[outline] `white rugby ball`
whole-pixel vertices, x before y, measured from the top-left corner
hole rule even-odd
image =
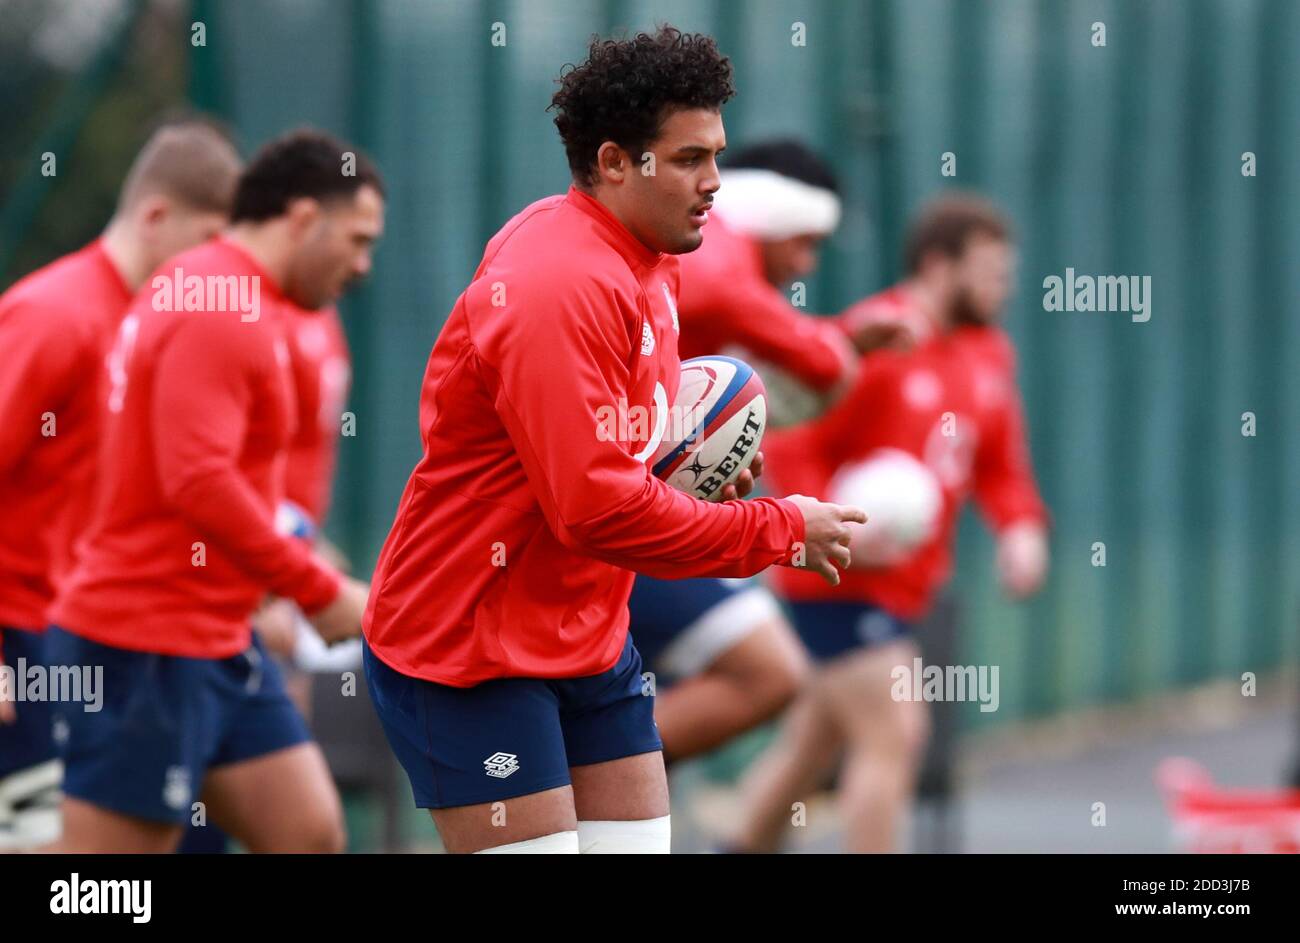
[[[650,462],[653,474],[679,490],[705,501],[721,501],[723,487],[736,481],[758,452],[767,421],[766,397],[762,381],[750,366],[734,357],[712,356],[683,360],[676,400],[672,406],[665,436]]]
[[[878,449],[862,461],[841,467],[828,486],[829,500],[835,503],[858,506],[867,512],[867,525],[852,525],[856,532],[850,548],[855,566],[878,566],[898,562],[929,541],[936,534],[944,504],[943,492],[937,477],[921,460],[906,452],[895,449]]]

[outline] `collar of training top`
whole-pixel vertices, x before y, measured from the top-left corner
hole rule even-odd
[[[805,234],[829,235],[838,225],[841,214],[841,202],[834,192],[766,169],[743,168],[721,171],[721,188],[714,194],[714,206],[734,229],[757,239],[777,240]]]
[[[211,238],[210,243],[236,255],[247,263],[261,279],[263,283],[262,290],[267,291],[275,298],[285,298],[284,294],[279,284],[266,270],[262,264],[246,247],[230,238],[223,232]]]
[[[607,240],[630,262],[648,268],[655,268],[663,259],[666,254],[653,251],[640,242],[606,207],[593,197],[571,185],[566,196],[566,201],[597,220],[601,225],[601,229],[607,236]]]

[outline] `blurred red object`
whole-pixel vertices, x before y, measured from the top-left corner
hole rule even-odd
[[[1300,789],[1228,789],[1217,787],[1206,770],[1191,759],[1176,757],[1163,760],[1156,772],[1156,781],[1164,796],[1172,820],[1176,850],[1193,853],[1300,853]]]

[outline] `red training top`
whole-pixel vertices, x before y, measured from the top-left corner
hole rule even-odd
[[[707,504],[675,490],[651,475],[645,465],[662,438],[679,380],[677,329],[672,313],[679,277],[677,258],[647,250],[601,203],[572,187],[566,195],[542,199],[515,216],[489,243],[472,282],[456,303],[431,353],[423,384],[420,423],[425,452],[407,484],[375,573],[365,623],[367,641],[378,658],[405,674],[459,687],[506,676],[561,678],[597,674],[615,664],[625,643],[633,570],[659,577],[748,576],[791,557],[793,543],[804,540],[802,515],[790,501],[766,499]]]
[[[130,291],[98,240],[24,277],[0,297],[0,509],[0,624],[40,632],[47,623],[46,609],[54,597],[55,585],[70,567],[73,544],[90,516],[99,426],[99,397],[104,357],[131,298]]]
[[[289,352],[297,404],[296,431],[291,441],[286,471],[285,497],[303,508],[317,525],[322,524],[327,514],[341,428],[342,411],[347,397],[351,373],[349,350],[337,309],[332,306],[317,312],[293,307],[289,334]]]
[[[832,587],[806,571],[784,570],[774,572],[775,586],[791,600],[853,600],[875,604],[904,619],[918,619],[926,613],[937,590],[948,580],[958,513],[971,490],[984,514],[998,531],[1026,519],[1046,523],[1048,515],[1033,477],[1020,398],[1016,388],[1014,348],[1003,330],[992,327],[961,327],[947,333],[935,334],[910,352],[883,350],[866,354],[856,384],[824,415],[806,424],[768,432],[764,442],[765,476],[786,492],[825,497],[830,479],[843,464],[862,460],[879,448],[897,448],[918,457],[936,474],[944,496],[942,516],[934,537],[903,561],[890,566],[842,571],[840,586]]]
[[[243,249],[220,237],[175,257],[158,270],[133,301],[109,358],[110,378],[95,511],[72,571],[51,610],[51,621],[77,634],[114,647],[196,658],[227,658],[251,644],[249,617],[267,591],[292,599],[310,614],[332,601],[339,591],[339,575],[298,540],[276,534],[273,511],[283,496],[284,464],[296,417],[285,332],[290,314],[277,286]],[[236,304],[219,301],[214,286],[238,284],[260,303],[254,320]],[[176,310],[174,284],[184,284],[182,310]]]

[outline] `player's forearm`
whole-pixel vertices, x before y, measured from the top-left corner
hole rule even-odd
[[[851,346],[839,330],[824,322],[790,308],[782,297],[775,302],[750,311],[737,325],[742,332],[736,341],[758,356],[787,371],[816,392],[828,393],[839,383],[855,361]]]
[[[775,564],[788,563],[804,536],[802,515],[791,503],[771,498],[708,504],[674,491],[656,480],[636,499],[602,515],[563,529],[574,548],[617,566],[661,578],[751,576]]]
[[[974,497],[981,511],[993,530],[999,532],[1019,522],[1032,522],[1046,526],[1049,518],[1047,507],[1039,492],[1034,477],[1026,463],[1016,460],[1009,460],[982,467],[977,466],[974,487]]]
[[[1023,522],[1037,523],[1046,526],[1049,516],[1045,503],[1042,499],[1032,478],[1002,478],[994,482],[977,483],[974,496],[982,514],[993,531],[1000,532],[1013,525]]]
[[[209,541],[252,579],[276,595],[294,600],[308,615],[325,606],[337,596],[340,584],[339,574],[318,558],[301,542],[276,533],[270,516],[263,509],[252,489],[233,470],[215,471],[192,478],[168,491],[169,502]]]
[[[821,338],[801,341],[796,337],[788,336],[766,345],[745,345],[761,358],[769,360],[792,375],[815,392],[826,394],[831,392],[851,369],[853,364],[847,350],[842,351]]]

